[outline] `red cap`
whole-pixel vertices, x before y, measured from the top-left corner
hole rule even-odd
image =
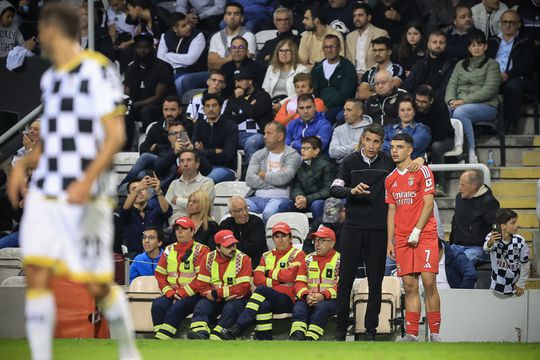
[[[195,225],[192,220],[188,217],[181,217],[177,219],[174,224],[175,226],[179,226],[185,229],[191,228],[194,232],[195,228]]]
[[[224,247],[228,247],[233,244],[239,242],[234,236],[233,232],[230,230],[222,230],[217,232],[214,236],[215,244],[218,245],[218,244]]]
[[[334,231],[331,229],[327,227],[323,226],[320,226],[318,230],[310,235],[310,237],[328,238],[335,242],[336,241],[336,237]]]
[[[289,225],[287,223],[283,222],[277,222],[272,228],[272,234],[279,232],[283,233],[284,234],[291,234],[291,229]]]

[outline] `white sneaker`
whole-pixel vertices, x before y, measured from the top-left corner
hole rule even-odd
[[[396,342],[418,342],[418,337],[414,335],[410,334],[406,334],[400,338],[398,338],[397,337]]]
[[[440,335],[436,333],[431,333],[429,339],[430,342],[442,342]]]
[[[468,156],[470,165],[471,164],[477,164],[478,162],[478,158],[474,150],[470,150]]]

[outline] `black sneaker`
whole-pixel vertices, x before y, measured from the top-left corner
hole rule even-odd
[[[336,331],[335,337],[335,341],[346,341],[346,331]]]
[[[305,335],[302,331],[298,330],[295,330],[289,337],[289,339],[293,341],[302,341],[306,340],[306,336]]]
[[[366,330],[366,331],[364,335],[364,341],[375,341],[376,335],[376,329],[372,329],[374,330]]]
[[[191,340],[208,340],[209,338],[209,334],[205,332],[200,331],[196,332],[195,331],[191,331],[187,334],[187,338]]]
[[[243,332],[238,325],[233,325],[232,327],[227,329],[227,328],[222,329],[220,333],[222,339],[225,340],[234,340],[242,335]]]

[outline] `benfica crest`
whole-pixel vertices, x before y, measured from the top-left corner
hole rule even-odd
[[[410,175],[408,178],[408,185],[411,186],[414,184],[414,175]]]

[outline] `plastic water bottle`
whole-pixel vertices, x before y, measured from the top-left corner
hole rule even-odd
[[[490,148],[488,151],[487,166],[490,167],[494,167],[495,165],[494,157],[492,148],[491,150]]]

